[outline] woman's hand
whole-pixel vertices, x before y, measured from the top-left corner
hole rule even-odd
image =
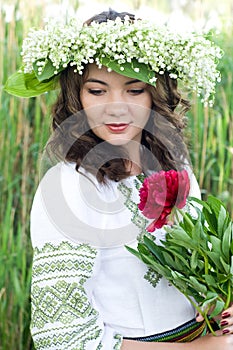
[[[233,350],[233,305],[221,313],[218,317],[220,324],[221,329],[216,332],[216,336],[208,334],[197,339],[189,343],[153,343],[141,342],[126,340],[124,340],[122,345],[121,350],[168,350]],[[195,318],[199,322],[203,321],[203,316],[199,315]]]
[[[138,342],[136,341],[124,340],[122,345],[121,350],[233,350],[233,335],[231,334],[215,336],[210,334],[204,336],[197,339],[190,343],[156,343]]]
[[[194,341],[190,343],[188,349],[191,350],[219,350],[232,350],[233,348],[233,335],[229,333],[230,334],[223,335],[221,330],[217,331],[216,332],[216,336],[209,334],[199,338]]]
[[[229,334],[233,334],[233,304],[232,306],[225,310],[217,317],[215,319],[219,321],[219,324],[221,329],[218,331],[216,331],[216,334],[219,335]],[[198,316],[197,314],[196,320],[199,322],[203,321],[203,317],[199,314]]]
[[[233,334],[233,304],[232,306],[222,312],[220,321],[220,325],[222,332],[222,334]]]

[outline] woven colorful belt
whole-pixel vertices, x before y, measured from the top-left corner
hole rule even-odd
[[[196,319],[193,319],[189,321],[176,328],[166,332],[160,333],[153,335],[144,337],[140,337],[134,338],[124,337],[124,339],[131,340],[149,342],[190,342],[204,334],[205,334],[206,330],[206,323],[204,322],[197,322]]]

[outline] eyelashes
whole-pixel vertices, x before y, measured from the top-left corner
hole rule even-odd
[[[132,89],[127,91],[129,92],[129,93],[133,95],[137,95],[141,94],[145,92],[145,89]]]
[[[105,91],[104,90],[96,89],[88,89],[88,93],[89,93],[96,96],[102,96],[100,95],[104,94]]]
[[[93,95],[96,96],[101,96],[107,91],[100,89],[88,89],[88,93]],[[128,92],[129,94],[134,96],[139,95],[145,92],[145,89],[143,88],[141,89],[133,89],[127,90],[127,94]]]

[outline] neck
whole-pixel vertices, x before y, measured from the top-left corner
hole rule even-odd
[[[131,162],[129,165],[129,169],[128,170],[130,171],[130,175],[137,175],[141,174],[142,170],[140,166],[139,165],[134,163],[135,162]]]
[[[127,152],[129,157],[129,161],[126,165],[126,170],[130,172],[130,175],[137,175],[141,173],[142,171],[141,165],[140,150],[140,144],[138,143],[133,142],[129,142],[126,147]]]

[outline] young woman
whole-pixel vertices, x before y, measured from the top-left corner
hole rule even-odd
[[[37,89],[42,92],[53,88],[54,79],[59,75],[60,93],[53,109],[53,134],[47,145],[49,156],[58,156],[59,162],[50,168],[42,178],[34,199],[31,214],[31,236],[34,253],[32,281],[32,315],[31,330],[36,349],[75,349],[168,350],[191,349],[214,350],[231,350],[233,345],[233,308],[226,309],[221,316],[221,329],[217,331],[217,337],[205,333],[205,325],[187,299],[164,279],[150,273],[145,265],[126,250],[125,245],[136,247],[139,239],[145,233],[148,222],[138,210],[140,176],[161,170],[187,170],[190,178],[190,195],[199,196],[199,189],[188,161],[188,156],[182,133],[184,125],[183,117],[189,106],[189,102],[182,98],[177,89],[177,78],[184,73],[185,65],[179,70],[160,64],[159,70],[155,70],[149,56],[143,61],[140,49],[156,46],[153,29],[139,21],[132,35],[138,39],[137,51],[133,45],[130,29],[136,22],[133,15],[108,11],[100,14],[90,19],[80,32],[77,42],[73,38],[73,26],[69,26],[68,36],[62,41],[66,34],[58,28],[48,31],[53,37],[53,46],[58,45],[57,54],[65,62],[66,51],[73,45],[80,45],[78,53],[81,58],[73,58],[73,64],[53,65],[53,74],[48,73],[48,62],[57,60],[53,51],[48,58],[35,58],[36,52],[41,49],[33,40],[27,42],[23,50],[25,60],[27,47],[37,75]],[[158,63],[168,51],[177,67],[181,59],[177,51],[184,43],[175,46],[175,40],[167,40],[175,50],[164,49],[165,35],[162,31],[157,38],[161,40],[154,53]],[[162,228],[155,232],[155,242],[164,239],[165,234]],[[32,83],[26,87],[31,95],[38,93]],[[43,43],[50,45],[52,38],[42,33]],[[103,50],[101,45],[109,40],[109,44]],[[111,49],[114,59],[107,59]],[[192,68],[193,56],[188,67]],[[91,36],[93,46],[88,42]]]

